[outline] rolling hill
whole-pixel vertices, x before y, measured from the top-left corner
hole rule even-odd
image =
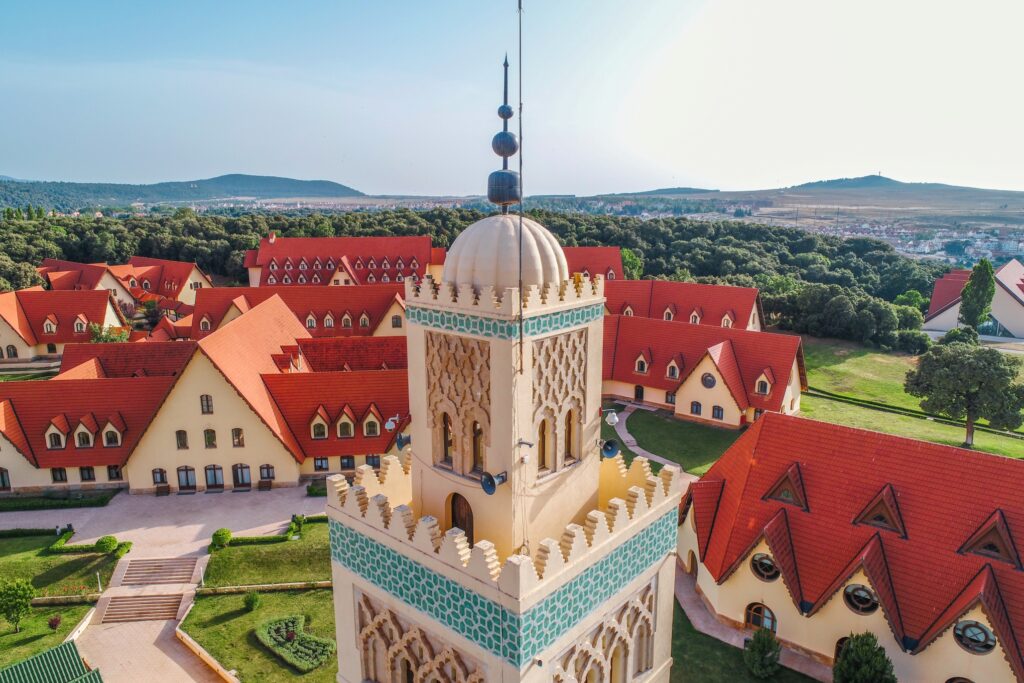
[[[142,185],[106,183],[88,183],[37,181],[17,181],[0,176],[0,206],[22,206],[28,204],[65,211],[98,206],[124,206],[138,202],[149,204],[236,199],[328,198],[359,197],[362,193],[350,187],[326,180],[299,180],[283,177],[230,174],[207,179]]]

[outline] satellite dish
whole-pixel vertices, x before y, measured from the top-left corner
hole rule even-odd
[[[616,440],[606,440],[601,447],[601,454],[603,458],[614,458],[620,451],[620,446]]]
[[[503,472],[495,474],[484,472],[481,477],[481,489],[488,495],[493,495],[498,487],[499,486],[507,481],[507,472]]]
[[[404,450],[407,446],[411,444],[411,437],[400,433],[397,436],[396,441],[397,447],[399,451]]]

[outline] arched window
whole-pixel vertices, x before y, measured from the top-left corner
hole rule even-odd
[[[712,415],[713,419],[721,420],[724,419],[724,410],[722,406],[715,405],[712,409]]]
[[[244,433],[242,428],[233,428],[231,432],[232,436],[232,443],[233,447],[245,447],[244,437]]]
[[[613,270],[609,269],[607,273],[606,278],[609,280],[615,280],[616,278],[615,272]]]
[[[609,664],[610,674],[610,683],[625,683],[627,678],[625,645],[620,642],[616,645],[612,651]]]
[[[177,468],[178,482],[178,486],[180,490],[196,490],[196,477],[194,468],[187,466],[182,466]]]
[[[476,472],[480,472],[484,470],[484,459],[483,428],[478,422],[474,421],[472,425],[473,432],[472,435],[472,471]]]
[[[338,423],[337,430],[339,438],[351,438],[353,435],[352,423],[346,420],[343,420]]]
[[[633,674],[636,676],[650,669],[653,663],[652,648],[653,642],[652,633],[650,625],[647,621],[642,621],[637,628],[636,633],[634,647],[634,665]]]
[[[374,420],[369,420],[364,423],[363,428],[364,435],[368,437],[375,437],[379,435],[379,423]]]
[[[313,439],[327,439],[327,429],[326,425],[322,422],[317,421],[312,426],[311,434]]]
[[[836,643],[834,651],[834,662],[838,662],[843,649],[849,640],[849,637],[844,637],[839,639]]]
[[[75,326],[75,333],[84,333],[86,330],[86,326],[84,322],[80,321],[76,321]]]
[[[251,486],[250,467],[246,464],[236,464],[232,466],[233,480],[233,486],[237,488],[247,488]]]
[[[104,442],[105,446],[110,447],[115,447],[120,445],[120,440],[118,432],[111,430],[107,430],[104,434]]]
[[[370,325],[370,321],[368,316],[364,315],[360,317],[360,321],[359,323],[361,328],[368,328]]]
[[[702,412],[702,404],[696,401],[692,401],[690,407],[690,415],[700,416]]]
[[[352,322],[351,317],[346,314],[342,319],[342,328],[352,328]]]
[[[447,413],[442,413],[442,437],[441,441],[442,451],[442,462],[449,465],[452,465],[453,447],[453,432],[451,418]]]
[[[175,432],[176,438],[176,445],[179,450],[188,449],[188,438],[186,430],[178,430]]]
[[[205,467],[206,489],[222,489],[224,485],[223,474],[223,469],[218,465],[209,465]]]
[[[575,461],[577,457],[575,444],[576,440],[575,427],[575,410],[570,410],[566,413],[564,427],[564,462],[569,463]]]
[[[77,447],[82,448],[87,448],[92,446],[92,437],[90,433],[83,431],[77,432]]]
[[[8,345],[6,348],[6,354],[8,359],[13,359],[18,358],[18,353],[17,348],[13,345]]]
[[[537,448],[538,460],[537,464],[539,472],[550,468],[549,455],[549,443],[548,445],[549,431],[548,422],[546,419],[541,421],[538,430]]]
[[[306,325],[307,329],[316,329],[316,318],[312,316],[308,316],[306,320]]]
[[[327,328],[333,328],[334,326],[334,321],[333,317],[329,316],[327,316],[324,320],[324,327]]]
[[[213,414],[213,406],[212,395],[204,394],[200,396],[201,402],[201,414]]]
[[[393,315],[391,319],[391,325],[393,329],[398,329],[402,327],[402,315]]]
[[[48,444],[50,449],[60,449],[64,447],[63,435],[53,432],[49,434]]]
[[[752,628],[762,628],[767,629],[774,633],[777,627],[777,622],[774,614],[766,605],[759,603],[752,603],[746,607],[745,614],[745,626]]]
[[[149,280],[143,280],[142,284],[142,288],[148,292],[151,288],[151,284]]]
[[[668,366],[667,370],[667,374],[668,378],[673,379],[678,378],[678,367],[673,363]]]
[[[647,365],[645,360],[641,359],[636,360],[635,368],[636,372],[642,374],[647,372]]]
[[[211,429],[205,429],[204,432],[204,444],[207,449],[212,449],[217,447],[216,438],[216,434],[215,430]]]
[[[152,469],[152,480],[154,485],[167,485],[167,473],[165,469],[160,468]]]
[[[693,313],[690,317],[690,322],[693,324],[697,324],[700,322],[700,318],[698,314],[697,313]]]
[[[663,319],[667,321],[672,321],[674,317],[673,313],[670,309],[666,309],[663,314]]]
[[[756,391],[759,394],[767,394],[769,391],[769,383],[765,380],[759,380],[757,384]]]
[[[200,331],[210,331],[211,325],[210,320],[203,318],[200,323]]]

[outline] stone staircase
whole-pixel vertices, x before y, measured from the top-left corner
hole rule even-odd
[[[120,579],[119,586],[135,586],[161,584],[186,584],[195,582],[193,578],[197,563],[197,558],[156,558],[152,559],[138,559],[130,560],[123,575]]]
[[[100,623],[111,623],[156,620],[170,620],[176,618],[183,598],[181,593],[173,595],[140,595],[112,597],[107,604]]]

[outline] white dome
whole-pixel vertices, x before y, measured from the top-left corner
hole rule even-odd
[[[519,240],[518,233],[520,216],[512,214],[490,216],[469,226],[457,238],[446,256],[442,279],[445,283],[458,285],[469,284],[475,287],[493,286],[497,292],[519,286]],[[522,253],[523,257],[522,286],[552,284],[557,285],[569,278],[568,267],[563,250],[556,239],[544,226],[529,218],[523,217]]]

